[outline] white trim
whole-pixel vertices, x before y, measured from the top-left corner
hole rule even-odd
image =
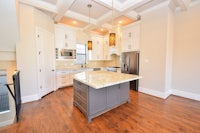
[[[25,103],[35,101],[40,99],[40,98],[36,93],[35,95],[31,95],[22,97],[22,103]]]
[[[0,127],[6,126],[12,124],[13,124],[14,120],[14,118],[9,120],[1,122],[0,123]]]
[[[139,92],[145,93],[150,95],[155,96],[160,98],[165,99],[171,94],[171,91],[170,90],[166,92],[162,92],[149,89],[141,87],[139,87]]]
[[[172,94],[178,96],[191,99],[194,100],[200,101],[200,94],[197,94],[189,92],[178,90],[174,90],[176,89],[169,90],[165,92],[155,91],[157,90],[152,90],[147,88],[139,87],[139,90],[137,91],[154,96],[165,99]]]
[[[172,93],[170,93],[177,96],[181,96],[182,97],[191,99],[195,100],[200,101],[200,95],[198,94],[193,93],[179,90],[172,89]]]
[[[155,6],[153,6],[153,7],[143,11],[138,14],[143,15],[144,15],[152,11],[154,11],[160,9],[164,7],[167,7],[168,8],[169,1],[165,1],[167,2],[163,2]]]
[[[138,26],[140,26],[141,21],[137,21],[131,24],[129,24],[127,25],[122,27],[122,29],[125,29],[130,28],[136,26],[140,25]]]
[[[2,111],[1,110],[0,115],[3,114],[11,112],[9,111],[11,110],[5,110],[7,111]]]
[[[191,4],[190,2],[189,7],[193,7],[199,4],[200,4],[200,1],[199,0],[197,1],[191,1]]]

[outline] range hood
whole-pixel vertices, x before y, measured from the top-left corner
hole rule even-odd
[[[120,54],[117,48],[115,47],[110,47],[109,50],[110,55],[116,55],[120,56]]]

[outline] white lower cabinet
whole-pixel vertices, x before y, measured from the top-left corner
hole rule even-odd
[[[73,84],[73,78],[75,74],[86,71],[91,71],[94,69],[85,68],[87,69],[79,69],[75,70],[77,69],[65,70],[58,70],[56,73],[56,79],[57,89],[60,88],[68,86],[72,86]]]

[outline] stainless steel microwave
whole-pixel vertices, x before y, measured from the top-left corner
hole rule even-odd
[[[57,48],[54,50],[56,50],[55,54],[56,52],[56,59],[76,59],[76,50],[70,49],[66,49]]]

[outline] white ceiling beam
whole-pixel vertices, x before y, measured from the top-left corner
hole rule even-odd
[[[79,20],[84,22],[89,23],[89,17],[87,16],[82,15],[78,13],[68,10],[65,14],[66,17],[75,18],[73,19]],[[94,25],[98,24],[97,23],[96,19],[94,19],[90,18],[90,23]]]
[[[67,10],[68,10],[75,0],[57,0],[56,6],[57,10],[57,14],[54,19],[54,21],[59,22],[62,17],[63,17]]]
[[[137,20],[139,18],[139,14],[133,10],[136,8],[143,5],[144,4],[149,2],[153,0],[141,0],[137,2],[137,3],[133,1],[128,1],[130,2],[125,4],[127,5],[127,4],[129,5],[128,8],[123,8],[123,10],[118,8],[118,10],[122,10],[119,12],[116,11],[117,7],[116,6],[114,7],[115,11],[114,14],[114,18],[112,19],[114,19],[122,15],[126,16],[135,20]],[[112,16],[112,11],[109,12],[103,16],[98,19],[97,20],[97,25],[101,25],[105,23],[109,20],[111,20]],[[105,0],[94,0],[94,1],[99,3],[112,9],[113,8],[109,6],[109,2]],[[115,5],[115,4],[117,1],[113,4]]]
[[[40,9],[42,9],[53,13],[57,13],[57,10],[55,6],[46,2],[39,0],[19,0],[19,2],[24,4],[39,8]]]
[[[132,10],[132,11],[129,12],[123,15],[127,16],[125,17],[131,18],[135,20],[137,20],[139,17],[138,13]]]
[[[109,30],[112,30],[112,25],[106,23],[100,26],[103,28],[105,28]]]
[[[83,28],[83,31],[86,32],[90,32],[97,26],[95,25],[89,24]]]
[[[178,4],[181,9],[181,10],[186,11],[188,9],[189,5],[189,2],[190,4],[191,0],[176,0]]]
[[[169,5],[168,4],[169,8],[173,11],[176,11],[177,6],[178,6],[176,2],[176,0],[170,0]]]

